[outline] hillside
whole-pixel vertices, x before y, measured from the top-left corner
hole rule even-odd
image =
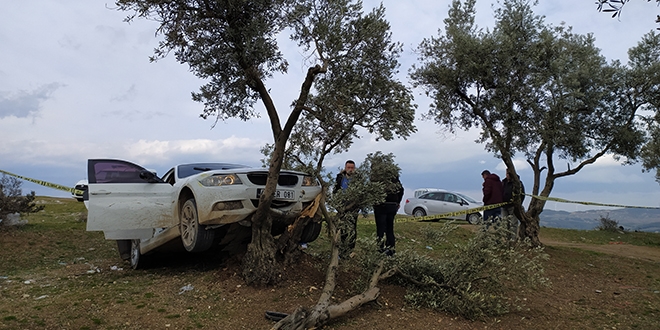
[[[558,228],[578,229],[585,230],[593,229],[599,225],[601,217],[607,217],[612,220],[616,221],[627,230],[635,230],[649,232],[660,232],[660,209],[633,209],[628,209],[593,210],[569,212],[563,211],[544,210],[540,217],[541,226],[547,227]]]

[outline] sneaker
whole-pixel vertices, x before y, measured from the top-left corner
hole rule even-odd
[[[301,243],[300,246],[301,249],[307,249],[308,247],[307,243]]]

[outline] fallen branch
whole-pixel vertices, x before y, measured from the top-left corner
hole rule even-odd
[[[338,266],[338,250],[339,230],[335,230],[333,236],[332,253],[331,260],[326,275],[326,281],[320,297],[316,305],[310,309],[299,307],[291,314],[282,319],[271,328],[273,330],[300,330],[317,328],[322,326],[332,319],[340,317],[368,302],[375,301],[379,296],[380,290],[377,286],[379,280],[390,277],[397,272],[393,269],[381,275],[384,267],[384,261],[381,261],[379,265],[372,275],[369,286],[365,291],[346,300],[338,304],[329,305],[336,286],[336,274]]]

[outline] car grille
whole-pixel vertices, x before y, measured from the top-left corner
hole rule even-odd
[[[284,208],[289,206],[294,203],[292,202],[273,200],[271,204],[271,208],[275,209]],[[259,200],[257,199],[251,199],[251,201],[254,207],[258,207],[259,205]]]
[[[298,176],[296,175],[284,174],[280,174],[278,181],[278,186],[295,186],[298,182]],[[250,173],[246,175],[252,184],[259,185],[265,185],[268,177],[267,173]]]

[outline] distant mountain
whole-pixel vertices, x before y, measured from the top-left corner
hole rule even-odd
[[[588,230],[595,229],[600,223],[601,217],[605,217],[618,222],[620,226],[627,230],[635,230],[649,232],[660,232],[660,209],[642,209],[622,208],[624,209],[604,210],[593,210],[569,212],[565,211],[544,210],[540,216],[540,225],[546,227]]]

